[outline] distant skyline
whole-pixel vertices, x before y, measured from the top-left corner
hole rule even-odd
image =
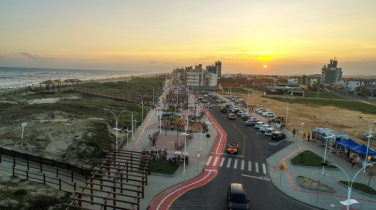
[[[376,75],[376,0],[329,0],[325,1],[291,0],[283,0],[251,1],[247,0],[227,1],[214,0],[196,1],[169,1],[165,0],[155,1],[70,1],[32,1],[0,1],[0,67],[18,67],[72,69],[117,70],[169,72],[174,69],[201,64],[205,66],[214,64],[216,60],[222,60],[222,73],[263,74],[290,75],[297,74],[321,74],[321,68],[335,58],[344,75]]]

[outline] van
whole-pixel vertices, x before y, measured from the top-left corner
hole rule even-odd
[[[229,204],[228,209],[247,210],[249,210],[249,204],[250,200],[247,199],[245,191],[243,185],[238,183],[231,183],[227,191],[227,199],[229,202]]]

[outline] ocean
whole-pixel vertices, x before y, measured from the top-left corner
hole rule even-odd
[[[70,79],[91,80],[96,79],[115,78],[129,76],[134,75],[142,75],[149,74],[152,72],[132,71],[125,71],[103,70],[87,70],[65,69],[57,69],[35,68],[22,68],[4,67],[0,67],[0,89],[17,88],[21,87],[34,86],[39,85],[39,83],[48,80],[62,80]]]

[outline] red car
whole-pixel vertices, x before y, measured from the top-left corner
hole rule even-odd
[[[231,143],[229,143],[228,146],[227,153],[230,154],[238,154],[239,146],[237,143],[233,142]]]

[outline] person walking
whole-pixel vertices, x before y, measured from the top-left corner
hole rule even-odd
[[[355,160],[353,159],[351,160],[352,168],[354,168],[355,162]]]
[[[306,136],[305,132],[303,135],[303,140],[305,140]]]
[[[310,134],[308,134],[307,139],[307,141],[310,141]]]
[[[295,135],[296,131],[294,127],[293,132],[293,136],[295,139]]]

